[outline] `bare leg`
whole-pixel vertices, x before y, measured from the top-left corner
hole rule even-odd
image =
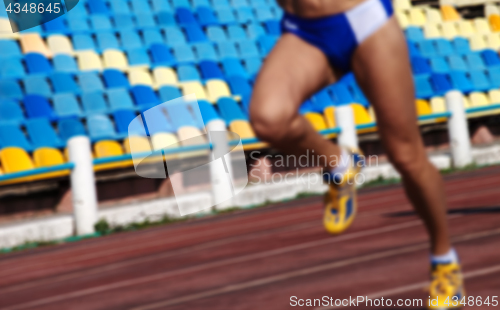
[[[339,147],[327,140],[317,133],[305,118],[298,113],[299,106],[308,98],[323,87],[335,81],[334,76],[327,59],[321,51],[292,34],[284,34],[265,61],[257,79],[252,96],[250,108],[250,119],[256,134],[260,139],[285,152],[292,155],[312,154],[312,149],[317,158],[327,159],[340,154]],[[326,162],[321,163],[326,166]]]
[[[449,236],[447,224],[445,199],[442,179],[438,171],[428,160],[417,124],[416,110],[414,100],[414,88],[406,43],[402,32],[395,19],[393,18],[377,32],[360,45],[353,56],[353,70],[362,89],[374,107],[377,118],[378,129],[389,158],[401,175],[406,192],[414,207],[424,221],[431,238],[432,254],[444,254],[450,249]]]

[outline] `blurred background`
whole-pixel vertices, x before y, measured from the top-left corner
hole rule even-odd
[[[428,249],[426,233],[403,194],[396,172],[387,161],[377,133],[375,114],[351,73],[320,91],[303,103],[300,111],[326,139],[337,139],[340,131],[334,117],[337,106],[351,106],[360,146],[366,156],[374,156],[365,170],[366,182],[359,191],[360,215],[346,235],[330,237],[321,228],[323,184],[314,183],[320,173],[318,167],[276,162],[282,154],[256,139],[249,123],[248,107],[254,81],[263,62],[281,34],[280,19],[283,13],[274,0],[82,0],[63,3],[64,14],[38,26],[11,23],[8,12],[0,9],[0,250],[0,308],[7,309],[280,309],[290,307],[290,297],[309,298],[362,296],[419,299],[426,303]],[[416,90],[415,106],[428,154],[445,177],[453,239],[462,257],[469,295],[487,297],[498,293],[499,208],[500,160],[500,5],[496,1],[472,0],[418,1],[394,0],[395,15],[407,38]],[[171,160],[207,163],[207,138],[198,138],[212,121],[241,137],[247,170],[232,171],[236,183],[249,186],[229,201],[185,218],[180,216],[174,192],[182,194],[183,203],[195,206],[210,204],[216,194],[210,188],[211,172],[169,178],[175,171],[165,172],[163,177],[145,179],[136,173],[132,153],[147,155],[159,150]],[[201,116],[189,108],[154,114],[154,123],[145,134],[129,135],[129,123],[141,113],[164,102],[195,93]],[[450,90],[459,90],[465,118],[461,131],[470,145],[466,162],[457,166],[450,141],[452,112],[445,96]],[[88,137],[73,146],[67,141],[82,136]],[[78,173],[78,160],[89,167]],[[281,179],[287,173],[293,175],[289,183]],[[327,309],[321,303],[308,308]]]

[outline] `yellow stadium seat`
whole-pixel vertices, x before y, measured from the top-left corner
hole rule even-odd
[[[102,158],[107,157],[118,156],[123,155],[123,150],[120,144],[116,141],[106,140],[95,143],[94,147],[94,151],[97,158]],[[125,160],[127,161],[122,161],[114,163],[100,164],[94,166],[94,170],[97,171],[112,169],[121,168],[132,164],[132,160]]]
[[[500,49],[500,33],[491,33],[487,35],[486,36],[486,44],[488,48],[499,51],[498,50]]]
[[[408,16],[405,12],[401,11],[396,11],[395,14],[397,20],[401,28],[406,29],[410,24]]]
[[[492,104],[500,104],[500,90],[496,89],[492,90],[490,90],[488,95],[489,99],[489,102]]]
[[[489,101],[486,95],[487,94],[485,94],[481,92],[472,92],[469,96],[469,100],[471,107],[485,106],[489,104]]]
[[[47,46],[41,36],[37,33],[27,33],[29,34],[24,34],[20,36],[20,43],[24,54],[32,52],[41,54],[48,58],[52,57],[52,53]]]
[[[376,115],[373,107],[371,106],[369,106],[368,111],[370,116],[374,123],[375,121],[376,123]]]
[[[219,80],[210,80],[206,82],[207,92],[208,97],[209,101],[213,103],[217,102],[218,99],[222,97],[231,97],[231,93],[228,86],[225,81]]]
[[[101,71],[102,69],[102,65],[101,60],[98,54],[97,54],[93,51],[82,51],[77,53],[77,57],[79,69],[83,71],[88,70],[97,70]]]
[[[359,104],[353,103],[355,104],[351,104],[354,114],[355,124],[358,125],[369,123],[373,122],[373,121],[366,108],[363,106]]]
[[[189,126],[185,126],[177,129],[177,134],[179,138],[179,141],[182,146],[186,146],[201,145],[208,143],[205,135],[197,128]],[[179,158],[183,158],[195,156],[200,156],[208,154],[208,149],[206,150],[200,150],[196,151],[184,152],[179,154]]]
[[[7,147],[0,150],[0,163],[2,167],[5,174],[19,172],[34,169],[34,165],[31,159],[25,150],[21,148],[15,147]],[[18,179],[0,182],[1,185],[16,183],[33,181],[33,177],[24,177]]]
[[[64,160],[62,154],[58,149],[46,147],[42,147],[35,150],[33,156],[34,164],[36,168],[47,167],[64,164]],[[48,173],[42,175],[36,176],[36,179],[44,179],[48,178],[59,177],[69,175],[70,170],[64,170],[60,171]]]
[[[449,5],[443,5],[440,7],[442,14],[443,20],[446,21],[456,21],[461,19],[461,17],[454,7]]]
[[[102,57],[103,55],[103,62],[104,68],[110,68],[114,69],[125,70],[129,67],[127,58],[123,52],[116,50],[109,49],[105,51],[104,51]]]
[[[171,133],[155,133],[151,139],[152,144],[154,150],[159,150],[165,148],[177,148],[181,146],[180,142],[179,141],[175,135]],[[165,156],[165,160],[170,160],[178,158],[178,154],[177,153],[175,154],[170,154]]]
[[[399,11],[400,10],[407,10],[411,9],[412,6],[410,0],[396,0],[393,2],[394,8],[394,9]]]
[[[426,100],[418,99],[415,101],[417,113],[418,116],[425,115],[433,113],[429,104]]]
[[[441,13],[438,9],[432,8],[428,8],[424,11],[426,11],[427,23],[439,24],[443,22]]]
[[[255,134],[248,121],[242,120],[235,120],[229,125],[229,129],[230,131],[235,133],[242,139],[246,139],[255,138]],[[268,146],[264,143],[260,142],[261,143],[256,143],[244,145],[244,150],[251,150],[258,149]]]
[[[335,114],[335,107],[331,106],[324,109],[324,113],[326,121],[326,124],[328,128],[334,128],[336,127]]]
[[[136,136],[132,136],[125,139],[124,138],[123,147],[126,153],[134,153],[151,152],[151,144],[148,138],[144,137]]]
[[[485,3],[484,10],[484,16],[489,17],[492,15],[500,15],[500,11],[498,7],[494,4],[490,3],[486,4]]]
[[[137,85],[147,85],[153,87],[154,85],[153,80],[149,72],[149,71],[141,69],[131,69],[129,72],[128,77],[129,81],[132,86]]]
[[[447,22],[443,22],[441,25],[443,36],[444,37],[448,39],[452,39],[458,36],[458,31],[456,26],[456,22],[449,21]]]
[[[493,32],[500,32],[500,15],[496,14],[492,14],[494,15],[489,16],[488,21],[489,19],[489,23]]]
[[[447,111],[447,110],[444,98],[442,97],[433,97],[430,102],[430,106],[432,113],[442,113]]]
[[[487,20],[484,18],[477,18],[473,21],[476,32],[477,33],[482,34],[486,34],[491,33],[491,29],[489,24]]]
[[[469,42],[470,40],[470,44],[471,50],[474,50],[479,51],[484,49],[487,48],[487,44],[485,40],[484,39],[484,35],[482,34],[474,34],[474,35],[470,37]]]
[[[426,15],[425,17],[423,10],[420,8],[414,7],[409,10],[409,19],[410,25],[415,26],[424,26],[426,23]]]
[[[0,39],[18,39],[20,36],[18,32],[13,32],[12,29],[11,24],[7,18],[0,18]]]
[[[181,87],[183,95],[195,94],[197,100],[208,100],[208,98],[205,90],[201,83],[197,81],[192,81],[188,82],[182,82]]]
[[[47,44],[49,48],[53,55],[62,54],[70,55],[74,55],[74,50],[71,42],[68,37],[61,35],[52,35],[47,38]]]
[[[473,35],[474,33],[475,35],[475,30],[473,26],[473,23],[469,20],[461,20],[457,22],[457,24],[458,32],[460,36],[468,37]]]
[[[179,84],[178,78],[176,73],[172,68],[160,67],[153,70],[153,74],[156,87],[160,87],[165,85],[178,86]]]
[[[305,117],[310,123],[316,131],[320,131],[326,129],[327,129],[327,127],[324,119],[322,115],[318,113],[309,112],[304,115]]]
[[[438,24],[434,24],[428,23],[423,27],[425,37],[430,39],[433,38],[439,38],[443,36],[437,25]]]

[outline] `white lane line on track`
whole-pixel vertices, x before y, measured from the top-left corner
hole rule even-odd
[[[429,281],[425,281],[400,287],[378,292],[370,294],[366,294],[369,299],[378,299],[382,297],[388,297],[421,289],[428,287],[430,283]],[[488,267],[469,272],[463,273],[464,279],[469,279],[495,273],[500,272],[500,265],[494,265],[496,266]],[[335,309],[346,308],[346,306],[335,306],[331,307],[319,307],[313,310],[328,310]]]

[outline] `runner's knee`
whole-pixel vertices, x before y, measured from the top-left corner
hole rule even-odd
[[[428,162],[425,152],[421,150],[413,145],[407,144],[405,143],[400,146],[396,147],[392,150],[388,152],[388,156],[390,160],[397,170],[401,175],[406,176],[421,172],[422,170]]]
[[[294,133],[295,129],[292,125],[296,116],[296,112],[288,108],[283,104],[280,105],[277,101],[269,100],[269,102],[260,103],[258,107],[250,109],[250,117],[251,123],[257,137],[263,141],[271,143],[271,144],[292,138],[295,134]],[[279,109],[280,106],[285,108]]]

